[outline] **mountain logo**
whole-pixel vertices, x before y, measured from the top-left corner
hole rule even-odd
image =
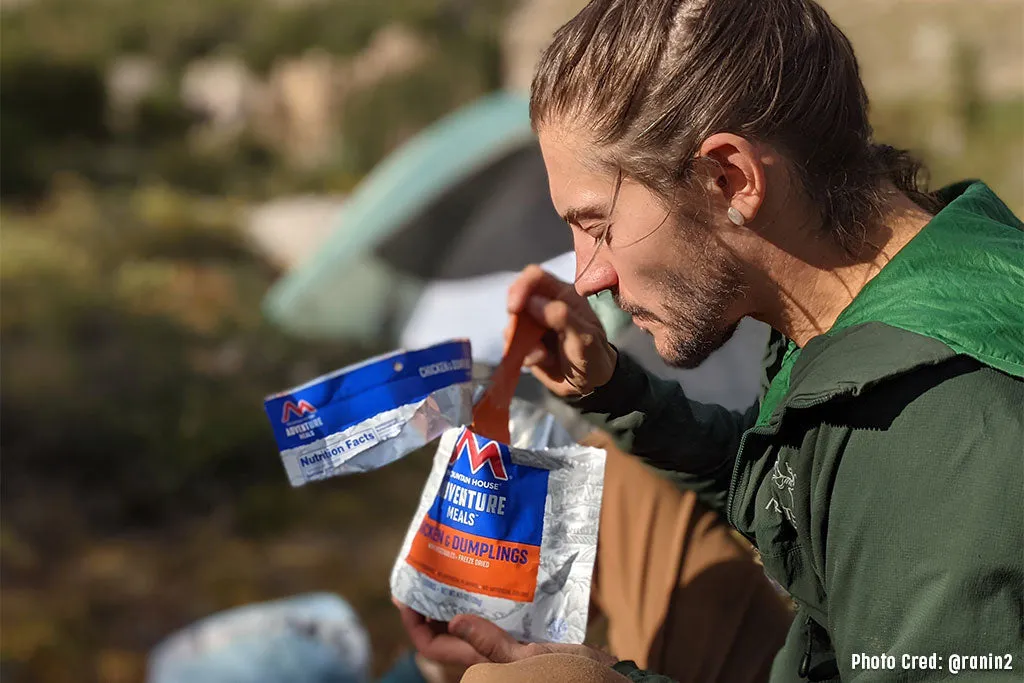
[[[449,464],[454,464],[465,452],[469,460],[471,474],[475,475],[485,464],[489,465],[492,474],[495,479],[505,481],[509,479],[503,458],[503,450],[499,442],[480,437],[469,430],[464,429],[455,446]],[[481,448],[480,442],[484,444]]]
[[[316,408],[306,400],[300,400],[296,403],[295,401],[287,401],[283,404],[281,422],[286,424],[294,418],[301,419],[307,415],[316,413]]]

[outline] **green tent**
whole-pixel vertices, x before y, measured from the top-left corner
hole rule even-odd
[[[299,336],[395,344],[402,326],[413,312],[425,285],[433,280],[454,281],[491,272],[514,271],[532,262],[541,262],[572,249],[569,232],[550,206],[543,164],[530,124],[526,97],[499,92],[476,101],[428,127],[380,163],[353,192],[335,220],[336,227],[315,256],[276,283],[265,298],[264,309],[270,320]],[[608,297],[596,297],[593,303],[612,334],[629,323]]]

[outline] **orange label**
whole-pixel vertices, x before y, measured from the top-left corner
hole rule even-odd
[[[479,594],[521,602],[533,602],[539,562],[540,550],[538,546],[493,539],[468,533],[434,521],[427,515],[423,520],[406,559],[407,563],[423,574],[438,582]]]

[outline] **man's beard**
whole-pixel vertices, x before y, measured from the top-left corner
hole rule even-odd
[[[740,267],[732,255],[725,251],[712,248],[702,256],[702,271],[685,280],[675,272],[664,269],[650,270],[639,274],[661,297],[664,314],[660,316],[643,307],[621,301],[617,292],[613,293],[615,302],[624,311],[641,321],[645,320],[659,323],[664,331],[663,339],[656,340],[657,351],[664,361],[671,366],[687,369],[696,368],[733,336],[739,321],[727,323],[725,317],[727,309],[743,293],[744,287]]]

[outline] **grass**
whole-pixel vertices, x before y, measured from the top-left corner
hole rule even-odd
[[[144,680],[147,651],[170,632],[213,612],[242,604],[320,590],[341,594],[363,618],[374,647],[375,669],[382,672],[405,647],[404,634],[390,600],[387,577],[413,512],[430,462],[430,453],[423,450],[382,471],[290,489],[282,471],[279,484],[242,492],[202,518],[159,530],[103,536],[68,522],[75,518],[75,496],[50,495],[33,509],[19,506],[20,523],[33,518],[35,533],[5,518],[2,537],[4,582],[2,598],[4,680],[17,681],[129,683]],[[253,457],[276,458],[270,451]]]

